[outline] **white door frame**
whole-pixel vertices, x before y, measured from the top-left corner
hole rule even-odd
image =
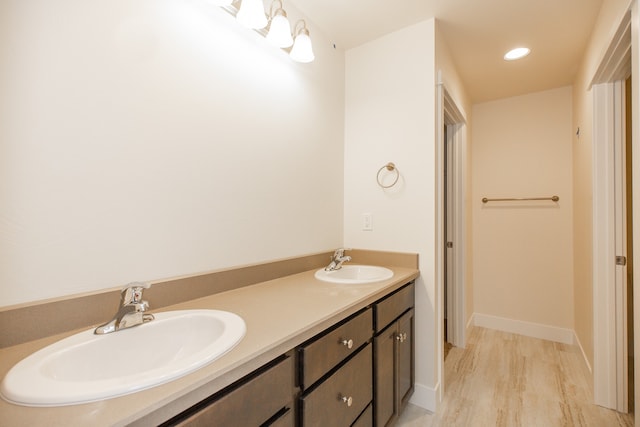
[[[444,290],[444,252],[446,243],[443,228],[444,202],[444,185],[443,181],[444,159],[444,128],[447,127],[448,138],[452,138],[454,148],[453,157],[455,175],[453,193],[455,209],[453,224],[453,254],[455,267],[452,301],[452,312],[448,316],[453,318],[454,324],[452,342],[456,347],[464,348],[466,340],[465,303],[466,247],[466,179],[467,175],[466,166],[466,129],[464,116],[442,82],[442,76],[439,70],[438,74],[436,114],[436,150],[438,172],[436,176],[437,194],[436,206],[438,207],[436,230],[436,282],[438,310],[437,323],[437,344],[440,350],[437,365],[438,382],[442,385],[443,373],[443,361],[444,300],[443,296]],[[443,387],[439,387],[441,397]]]
[[[593,285],[594,345],[594,400],[596,404],[623,412],[627,412],[624,385],[626,381],[625,369],[626,363],[626,334],[619,330],[624,328],[624,290],[617,279],[618,269],[615,264],[616,250],[616,211],[614,207],[616,202],[615,185],[617,146],[621,146],[624,135],[624,125],[621,121],[622,112],[620,108],[623,84],[618,81],[613,83],[604,83],[593,86],[594,106],[593,162],[594,168],[593,199]]]
[[[614,207],[616,202],[616,172],[620,172],[615,160],[620,161],[619,153],[624,141],[625,128],[624,119],[624,80],[631,74],[631,13],[627,13],[624,18],[591,83],[593,95],[593,233],[593,331],[594,353],[593,367],[594,385],[594,403],[623,412],[628,412],[627,374],[626,301],[626,287],[620,279],[621,274],[615,264],[616,250],[616,211]]]
[[[637,118],[640,111],[640,17],[638,9],[638,2],[634,1],[631,8],[631,12],[632,86],[632,139],[637,147],[640,138],[640,123]],[[638,355],[640,355],[640,274],[634,274],[633,281],[634,343],[634,406],[637,415],[640,407],[640,365]],[[634,248],[633,259],[634,266],[640,265],[640,244],[640,197],[636,196],[640,187],[640,153],[635,149],[632,153],[632,185],[635,190],[632,195],[632,220],[634,225],[632,240]],[[635,426],[640,426],[640,416],[636,415],[635,419]]]

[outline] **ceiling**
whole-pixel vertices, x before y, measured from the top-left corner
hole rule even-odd
[[[569,85],[573,83],[598,13],[603,0],[306,0],[289,0],[334,43],[345,50],[352,48],[409,25],[435,17],[448,46],[471,101],[477,103]],[[533,50],[529,56],[519,61],[507,62],[502,59],[507,50],[523,45]]]

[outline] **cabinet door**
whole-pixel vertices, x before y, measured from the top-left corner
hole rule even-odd
[[[411,309],[398,320],[397,335],[396,343],[397,347],[397,376],[398,398],[399,411],[405,406],[414,389],[414,364],[414,309]]]
[[[375,409],[375,427],[382,427],[393,424],[401,411],[408,402],[414,388],[414,371],[415,367],[414,344],[414,309],[411,309],[374,339],[375,353],[374,383],[375,395],[374,405]]]
[[[396,412],[395,397],[396,393],[395,386],[395,353],[397,330],[396,325],[394,324],[386,329],[374,339],[374,349],[375,355],[374,364],[375,368],[374,375],[375,402],[374,406],[375,410],[375,425],[378,427],[386,426],[389,422],[395,418]]]

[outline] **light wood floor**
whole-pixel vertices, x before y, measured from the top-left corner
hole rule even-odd
[[[591,376],[577,347],[498,331],[475,327],[469,335],[467,349],[452,348],[445,362],[445,391],[442,405],[437,416],[410,404],[403,413],[396,426],[401,427],[519,427],[583,427],[633,426],[633,415],[616,413],[593,404]]]

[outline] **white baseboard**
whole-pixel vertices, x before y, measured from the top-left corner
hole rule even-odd
[[[578,337],[574,331],[574,341],[577,346],[578,346],[580,350],[586,365],[590,373],[593,374],[593,372],[591,364],[590,364],[583,347]]]
[[[474,313],[470,321],[473,325],[522,335],[567,344],[575,344],[574,338],[577,336],[573,330],[529,322],[505,318],[478,313]]]
[[[467,323],[466,325],[465,338],[465,342],[469,336],[471,332],[471,328],[474,326],[475,322],[475,313],[473,313],[469,318]]]
[[[468,336],[472,327],[477,326],[528,336],[571,345],[577,345],[581,352],[584,361],[590,373],[594,374],[583,347],[575,331],[567,329],[538,324],[476,313],[474,313],[470,318],[466,326]]]
[[[420,407],[429,411],[436,414],[438,403],[438,394],[440,389],[439,384],[434,388],[428,387],[424,385],[416,383],[414,386],[414,392],[411,397],[409,401],[410,403]]]

